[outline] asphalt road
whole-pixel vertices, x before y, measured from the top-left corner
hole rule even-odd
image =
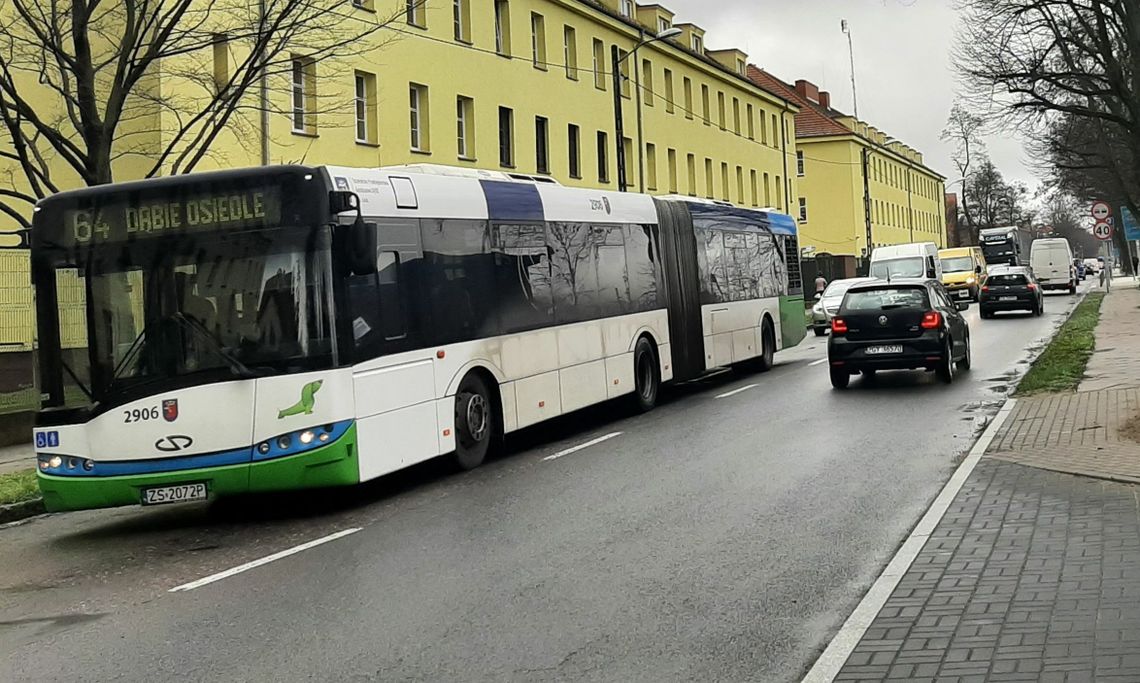
[[[349,491],[261,497],[224,505],[98,511],[47,516],[0,530],[0,681],[191,679],[208,680],[608,680],[796,680],[805,672],[924,511],[1027,363],[1027,358],[1057,326],[1076,297],[1050,295],[1043,318],[1016,316],[984,321],[970,308],[975,368],[948,387],[922,372],[882,373],[874,384],[855,379],[847,392],[830,389],[822,338],[777,355],[778,367],[763,375],[725,374],[667,392],[657,411],[634,417],[608,404],[512,438],[508,454],[472,473],[454,476],[436,462]],[[169,589],[349,528],[359,531],[191,590]],[[557,458],[548,457],[618,431],[616,436]]]

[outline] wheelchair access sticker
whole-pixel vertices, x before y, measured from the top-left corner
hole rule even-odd
[[[58,431],[47,431],[45,432],[37,432],[35,436],[35,444],[37,448],[45,448],[49,447],[53,448],[59,446],[59,435]]]

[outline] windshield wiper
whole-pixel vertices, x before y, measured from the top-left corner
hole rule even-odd
[[[226,350],[219,340],[200,322],[193,318],[188,317],[178,311],[172,316],[197,333],[207,341],[217,354],[227,362],[234,373],[241,377],[249,378],[261,376],[240,361],[236,356]]]

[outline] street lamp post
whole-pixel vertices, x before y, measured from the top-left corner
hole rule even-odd
[[[611,55],[613,77],[616,153],[619,190],[624,192],[628,189],[627,172],[627,161],[625,155],[623,115],[621,88],[622,83],[621,64],[626,60],[635,57],[638,50],[646,44],[674,37],[682,33],[681,28],[671,27],[647,38],[642,38],[624,57],[616,45],[612,46]],[[644,192],[643,132],[640,87],[640,79],[634,79],[637,85],[636,100],[639,176],[639,191]],[[637,64],[634,58],[631,68],[636,69]]]

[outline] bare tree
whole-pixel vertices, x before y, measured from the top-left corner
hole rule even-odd
[[[975,155],[985,151],[981,136],[986,124],[981,117],[973,113],[960,102],[953,105],[945,127],[941,134],[941,140],[955,142],[955,150],[952,158],[963,184],[961,190],[960,207],[968,228],[973,232],[974,224],[969,207],[966,184]]]
[[[214,144],[227,130],[239,141],[259,140],[261,112],[290,113],[291,98],[266,96],[264,92],[287,92],[295,55],[302,55],[304,68],[336,69],[337,59],[384,42],[368,39],[397,18],[353,13],[347,2],[336,0],[100,0],[10,0],[0,25],[0,158],[9,162],[9,183],[0,189],[0,210],[26,227],[29,205],[69,184],[97,185],[114,181],[118,161],[135,157],[145,177],[189,172],[215,152]],[[321,105],[311,101],[304,116],[313,116]]]

